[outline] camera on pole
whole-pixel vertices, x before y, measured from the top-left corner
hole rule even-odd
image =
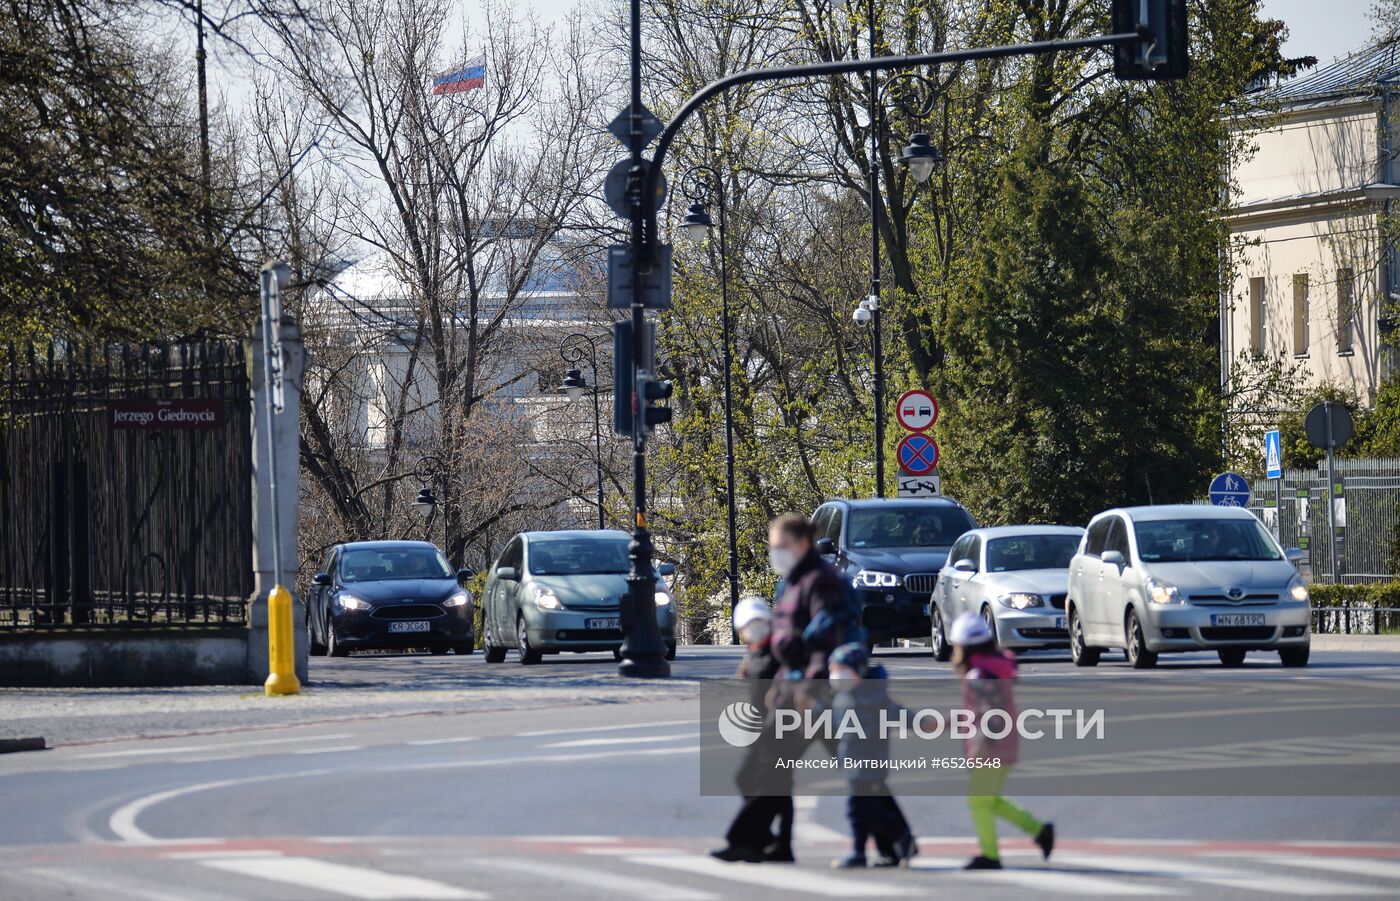
[[[1117,44],[1114,48],[1114,75],[1121,80],[1170,80],[1185,78],[1189,68],[1186,0],[1114,0],[1112,10],[1112,30],[1116,35],[1136,31],[1144,36],[1140,41]]]
[[[640,414],[639,420],[644,434],[651,435],[657,425],[668,423],[672,420],[672,409],[664,404],[674,393],[674,385],[668,380],[660,379],[650,372],[642,371],[638,373],[637,396],[639,400]]]

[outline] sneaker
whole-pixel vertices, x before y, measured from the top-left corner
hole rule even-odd
[[[999,870],[1003,868],[1000,860],[979,855],[971,859],[963,868],[965,870]]]
[[[781,844],[775,843],[766,847],[762,853],[762,862],[788,863],[795,863],[795,858],[790,844]]]
[[[744,846],[728,845],[722,848],[712,850],[708,853],[713,858],[727,862],[737,862],[758,863],[764,858],[761,850]]]
[[[836,869],[863,868],[867,866],[867,861],[866,856],[852,852],[841,858],[836,859],[831,862],[831,867]]]
[[[917,839],[910,833],[895,840],[893,850],[897,865],[903,867],[908,867],[911,859],[918,854]]]
[[[1055,841],[1055,832],[1053,823],[1045,823],[1033,839],[1036,845],[1041,849],[1044,859],[1048,860],[1054,847]]]

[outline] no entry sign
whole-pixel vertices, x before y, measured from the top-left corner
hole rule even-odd
[[[914,476],[923,476],[934,472],[938,466],[939,450],[937,443],[930,437],[921,433],[916,433],[907,436],[900,442],[897,453],[902,472]]]

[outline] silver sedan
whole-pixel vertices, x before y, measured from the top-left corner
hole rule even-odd
[[[961,613],[972,611],[983,618],[1003,648],[1026,649],[1069,646],[1064,620],[1065,599],[1068,587],[1068,564],[1077,551],[1084,530],[1078,527],[1025,525],[975,529],[963,534],[952,548],[938,578],[930,603],[932,652],[939,661],[950,659],[952,647],[947,634],[948,627]]]

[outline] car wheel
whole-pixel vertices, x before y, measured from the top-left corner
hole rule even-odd
[[[483,642],[483,654],[485,662],[489,664],[498,664],[504,662],[508,650],[502,646],[497,646],[493,644],[489,627],[485,632]]]
[[[621,662],[623,658],[623,654],[620,648],[615,648],[617,649],[613,649],[612,654],[615,662]]]
[[[1242,666],[1245,662],[1247,651],[1241,648],[1223,648],[1217,650],[1218,658],[1223,666],[1232,668]]]
[[[458,655],[464,656],[472,654],[474,650],[474,642],[472,641],[459,643],[453,646],[453,651]]]
[[[1127,616],[1125,627],[1127,646],[1126,650],[1129,664],[1133,669],[1143,669],[1155,666],[1158,655],[1147,648],[1144,635],[1138,615],[1135,610],[1130,610]]]
[[[984,605],[980,612],[981,619],[992,635],[992,642],[994,647],[999,647],[999,637],[994,615],[990,607]]]
[[[1074,665],[1082,667],[1091,667],[1097,665],[1100,655],[1100,649],[1086,646],[1081,619],[1075,608],[1070,608],[1069,617],[1069,631],[1071,655]]]
[[[447,646],[439,645],[430,646],[430,653],[435,656],[447,655],[449,649]]]
[[[338,636],[338,630],[333,620],[327,623],[327,636],[326,647],[328,656],[342,658],[348,656],[349,650],[340,640]]]
[[[317,641],[315,635],[314,622],[308,610],[306,618],[306,625],[308,653],[312,656],[325,656],[327,652],[326,645]]]
[[[931,608],[932,617],[931,638],[931,649],[932,655],[936,661],[947,662],[951,657],[952,649],[946,635],[945,626],[940,610],[935,603]]]
[[[520,654],[520,663],[524,665],[531,665],[538,664],[542,658],[542,652],[532,648],[529,643],[527,625],[522,615],[517,617],[517,648]]]
[[[1300,646],[1279,648],[1279,655],[1281,663],[1284,667],[1295,668],[1307,666],[1310,655],[1310,644]]]
[[[672,661],[676,659],[677,649],[677,645],[675,641],[666,643],[665,659],[668,661]]]

